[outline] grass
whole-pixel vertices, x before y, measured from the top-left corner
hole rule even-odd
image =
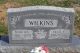
[[[4,4],[6,1],[7,0],[0,0],[0,4]]]
[[[72,7],[76,5],[76,3],[79,7],[80,5],[80,0],[0,0],[0,18],[4,19],[3,18],[5,17],[6,20],[6,16],[4,14],[6,13],[1,13],[6,11],[5,10],[6,8],[6,10],[11,7],[16,7],[29,6],[42,5],[54,6],[67,7]],[[77,28],[77,30],[75,31],[79,31],[79,32],[76,32],[75,33],[80,35],[80,17],[80,12],[77,12],[79,13],[75,15],[77,15],[75,19],[75,27],[76,25],[75,30]],[[7,28],[4,23],[3,25],[1,22],[2,20],[0,20],[0,34],[7,34]],[[1,7],[2,5],[3,7],[4,8]],[[2,8],[2,11],[1,10]],[[3,17],[1,17],[1,16],[2,16]],[[5,21],[4,20],[4,22],[5,22]]]
[[[4,26],[4,24],[0,23],[0,35],[4,35],[7,34],[7,27]]]
[[[15,2],[19,3],[23,5],[29,6],[36,5],[43,5],[56,6],[67,7],[71,7],[73,3],[74,4],[78,3],[76,4],[80,3],[76,0],[77,1],[73,0],[60,0],[62,1],[58,0],[12,0],[9,2]]]

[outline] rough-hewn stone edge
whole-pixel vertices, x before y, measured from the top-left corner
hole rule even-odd
[[[74,12],[74,8],[67,8],[61,7],[49,6],[29,6],[27,7],[14,8],[9,8],[7,11],[8,13],[13,12],[19,12],[32,10],[51,10],[58,11],[69,12],[73,12],[74,14],[75,10]]]

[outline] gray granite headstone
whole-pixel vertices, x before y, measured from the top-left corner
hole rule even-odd
[[[9,39],[10,43],[26,43],[35,44],[44,43],[48,44],[61,43],[66,43],[71,41],[71,37],[73,34],[74,17],[74,9],[72,8],[64,8],[60,7],[46,6],[30,6],[30,7],[14,8],[12,8],[8,9],[8,23]]]

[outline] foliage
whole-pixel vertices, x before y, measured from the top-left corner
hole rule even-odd
[[[45,5],[56,6],[67,7],[71,7],[72,5],[73,4],[80,3],[74,0],[59,0],[61,1],[57,0],[12,0],[12,2],[17,2],[21,4],[29,6],[36,5]],[[11,0],[9,0],[9,1],[10,1]]]
[[[6,1],[7,0],[0,0],[0,4],[4,4]]]
[[[0,23],[0,35],[7,34],[7,27],[4,26],[4,24]]]
[[[21,6],[19,7],[25,6],[29,6],[40,5],[44,5],[53,6],[66,7],[72,7],[76,5],[76,4],[80,6],[80,0],[0,0],[0,4],[3,4],[4,5],[5,3],[5,6],[3,6],[4,9],[2,10],[3,12],[5,8],[6,9],[12,7],[16,7]],[[78,12],[76,13],[77,17],[76,15],[75,22],[75,27],[76,25],[79,31],[80,29],[80,12]],[[7,27],[5,27],[5,25],[1,23],[0,23],[0,34],[7,34]],[[1,12],[2,6],[1,8],[2,5],[0,5],[0,12],[1,16],[0,14],[0,19],[2,14],[1,13]],[[4,14],[3,17],[5,17]],[[79,14],[77,14],[77,13],[78,13]],[[1,20],[0,21],[1,22]]]

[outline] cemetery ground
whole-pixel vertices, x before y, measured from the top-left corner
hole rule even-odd
[[[8,32],[7,25],[7,12],[6,12],[8,8],[15,8],[19,7],[28,6],[41,5],[46,5],[53,6],[66,7],[73,7],[75,9],[76,13],[75,22],[74,21],[75,25],[74,23],[75,28],[75,32],[73,33],[75,34],[79,36],[80,36],[80,1],[76,0],[56,0],[58,1],[54,0],[53,1],[51,0],[34,0],[36,1],[32,0],[0,0],[0,35],[3,35],[8,33],[7,30]]]

